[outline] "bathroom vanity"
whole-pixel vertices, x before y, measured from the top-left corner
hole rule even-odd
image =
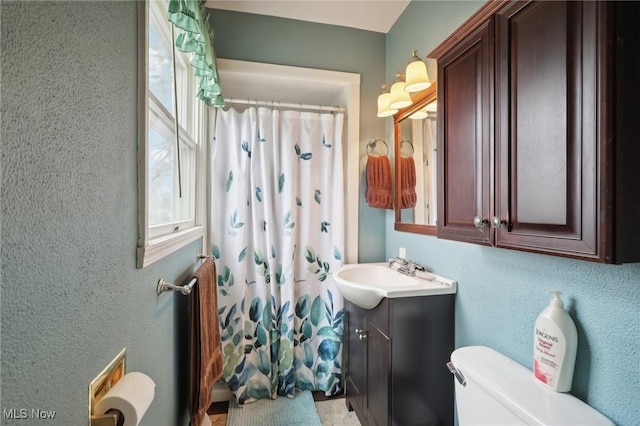
[[[383,298],[378,305],[371,309],[364,309],[346,300],[345,350],[346,354],[346,403],[349,410],[354,410],[363,425],[453,425],[454,384],[446,365],[454,348],[454,310],[455,294],[389,298]]]

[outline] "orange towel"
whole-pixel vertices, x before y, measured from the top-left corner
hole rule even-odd
[[[369,156],[367,161],[366,170],[366,191],[365,198],[367,203],[370,207],[377,208],[391,209],[393,205],[391,189],[392,184],[391,179],[390,163],[388,158],[385,154],[384,156]]]
[[[401,200],[401,208],[412,208],[416,206],[417,196],[415,188],[416,184],[416,172],[413,157],[401,157]]]
[[[221,377],[223,368],[217,303],[217,292],[215,263],[213,259],[207,259],[193,275],[198,281],[193,287],[190,296],[191,301],[190,334],[190,402],[191,426],[200,426],[208,408],[211,402],[211,390],[214,383]]]

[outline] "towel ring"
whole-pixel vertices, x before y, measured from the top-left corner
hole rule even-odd
[[[371,156],[371,153],[369,152],[369,148],[371,148],[373,153],[373,150],[375,150],[378,141],[382,142],[385,146],[385,153],[380,155],[380,156],[385,155],[387,155],[389,150],[388,145],[385,141],[379,138],[375,137],[372,137],[367,145],[367,156]]]
[[[402,139],[400,144],[402,148],[402,144],[407,143],[411,148],[411,154],[406,156],[401,155],[401,156],[406,157],[413,157],[415,150],[413,145],[412,142],[406,139]]]

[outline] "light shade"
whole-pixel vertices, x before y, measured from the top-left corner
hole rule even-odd
[[[389,106],[390,94],[388,90],[386,90],[380,94],[378,98],[378,108],[377,117],[386,117],[394,115],[398,111],[395,109],[391,109]]]
[[[415,112],[411,115],[408,117],[411,119],[417,120],[418,119],[423,119],[427,117],[428,115],[427,111],[423,108]]]
[[[406,76],[405,91],[410,92],[418,92],[428,88],[431,84],[427,73],[426,64],[417,55],[417,51],[413,50],[412,55],[413,57],[407,66],[406,71]]]
[[[404,79],[402,74],[397,74],[396,79],[394,83],[391,88],[391,93],[389,107],[392,109],[399,109],[407,107],[411,105],[412,101],[409,93],[405,91],[405,84]]]

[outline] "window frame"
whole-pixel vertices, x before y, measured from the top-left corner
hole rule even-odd
[[[170,227],[177,225],[179,229],[173,232],[160,235],[149,224],[148,163],[148,132],[150,120],[150,93],[148,89],[148,54],[149,44],[148,35],[151,1],[145,0],[138,3],[138,128],[138,220],[137,267],[143,268],[159,260],[198,239],[202,239],[201,250],[207,246],[206,217],[206,154],[208,150],[206,140],[206,105],[196,97],[197,78],[188,78],[188,83],[177,85],[184,87],[186,95],[193,100],[178,106],[178,116],[181,122],[179,129],[180,141],[193,147],[195,158],[194,184],[195,188],[194,194],[193,219],[188,219],[187,223],[178,221],[159,226]],[[191,72],[188,62],[176,56],[176,60],[180,60],[187,73]],[[191,129],[191,137],[185,129],[184,125]],[[161,102],[157,101],[158,105],[162,106]],[[176,50],[176,55],[180,52]]]

